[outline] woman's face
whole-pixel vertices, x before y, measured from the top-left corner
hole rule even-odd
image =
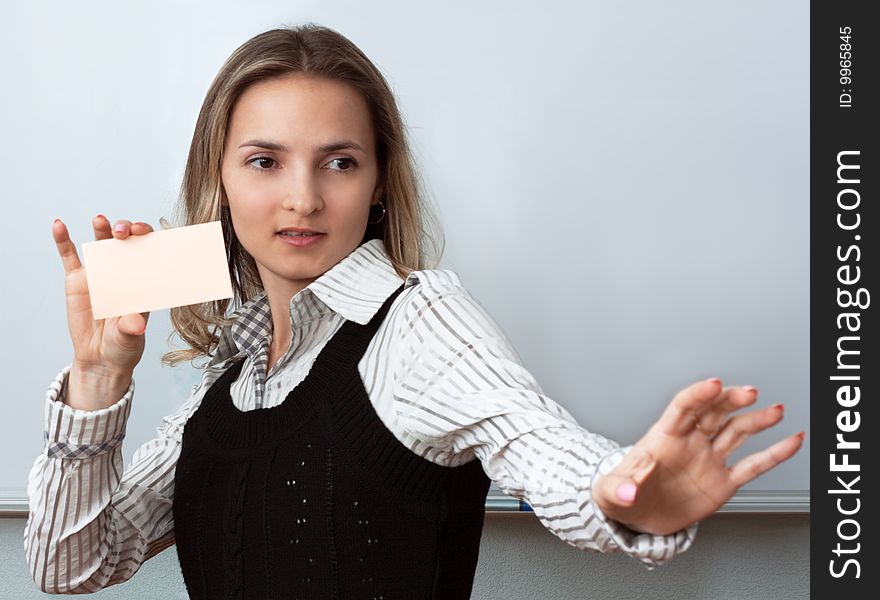
[[[264,288],[270,295],[282,293],[287,300],[336,264],[360,244],[365,233],[370,207],[380,199],[374,135],[367,104],[356,91],[345,84],[328,79],[291,75],[252,84],[239,98],[233,110],[225,142],[221,176],[228,201],[233,228],[239,241],[255,260]],[[313,237],[287,237],[280,232],[287,228],[306,228],[320,233]]]

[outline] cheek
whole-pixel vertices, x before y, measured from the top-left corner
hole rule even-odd
[[[267,188],[259,179],[255,179],[242,169],[232,168],[221,172],[221,181],[229,203],[231,211],[239,213],[244,213],[250,209],[259,210],[260,205],[267,201],[268,192]]]
[[[267,216],[271,214],[277,204],[273,197],[269,194],[252,186],[242,186],[238,188],[227,189],[227,196],[231,215],[234,223],[238,222],[240,224],[248,223],[252,224],[266,222]]]
[[[249,245],[249,241],[247,237],[247,233],[249,229],[246,225],[242,223],[242,218],[235,209],[231,203],[230,206],[230,217],[232,224],[232,228],[239,243],[246,247]]]
[[[353,223],[356,223],[362,220],[367,219],[369,211],[369,205],[362,201],[350,204],[346,208],[345,212],[347,220]]]
[[[242,202],[240,198],[235,198],[230,200],[229,204],[231,221],[236,236],[243,245],[247,247],[251,244],[251,240],[255,240],[261,238],[261,232],[260,223],[269,223],[257,205],[251,202]]]
[[[321,209],[309,217],[323,223],[347,228],[356,226],[358,222],[368,218],[369,207],[361,194],[325,193],[323,197],[323,205]]]
[[[359,203],[357,206],[351,206],[346,210],[344,214],[338,216],[336,222],[342,224],[346,232],[351,235],[362,235],[363,231],[367,226],[367,222],[369,218],[369,208]]]

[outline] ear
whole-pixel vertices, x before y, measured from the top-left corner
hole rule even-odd
[[[376,205],[383,198],[384,194],[384,188],[381,184],[377,184],[376,188],[374,190],[373,197],[371,205]]]

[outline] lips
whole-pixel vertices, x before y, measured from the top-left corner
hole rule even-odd
[[[319,243],[325,236],[325,234],[320,233],[312,235],[285,235],[278,232],[277,236],[286,244],[290,246],[302,248],[309,247]]]
[[[322,234],[322,232],[308,228],[294,227],[285,227],[278,231],[279,234],[290,233],[301,233]]]

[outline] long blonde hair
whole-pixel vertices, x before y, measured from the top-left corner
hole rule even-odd
[[[367,102],[375,131],[380,182],[384,190],[385,217],[376,225],[368,225],[364,241],[380,237],[397,273],[402,277],[415,270],[435,268],[444,248],[440,224],[424,199],[422,182],[412,155],[402,117],[390,87],[381,73],[356,45],[335,30],[312,23],[275,29],[258,34],[240,46],[226,61],[210,85],[197,119],[176,207],[177,222],[185,226],[221,220],[234,296],[228,299],[172,308],[169,315],[174,329],[169,338],[178,335],[191,347],[164,353],[161,362],[173,366],[182,361],[212,356],[223,328],[232,323],[231,312],[264,290],[254,260],[240,244],[234,232],[221,179],[224,143],[231,114],[237,100],[248,87],[256,82],[296,73],[327,78],[346,83],[360,93]],[[173,226],[161,218],[163,228]]]

